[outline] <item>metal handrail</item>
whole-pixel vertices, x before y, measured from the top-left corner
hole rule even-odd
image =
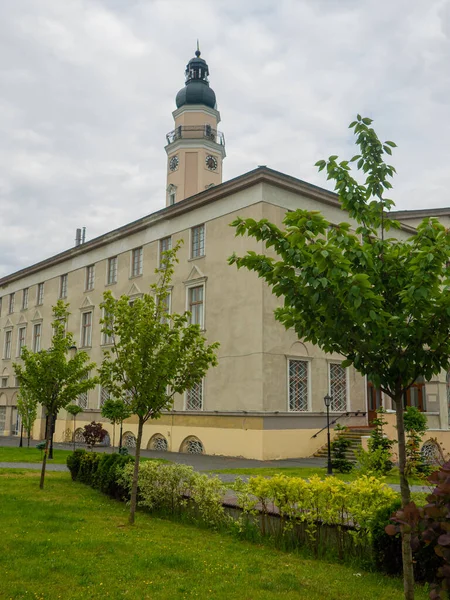
[[[367,412],[359,411],[346,411],[331,421],[330,420],[330,425],[334,425],[339,419],[345,416],[345,417],[352,416],[365,416]],[[311,436],[311,439],[315,438],[323,431],[327,428],[326,424],[324,427]]]
[[[202,126],[179,126],[172,131],[166,134],[167,143],[170,144],[180,139],[206,139],[224,146],[225,144],[225,139],[223,133],[213,128],[209,125]]]

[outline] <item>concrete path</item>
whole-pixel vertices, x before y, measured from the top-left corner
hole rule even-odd
[[[23,469],[28,469],[41,470],[41,463],[35,463],[13,462],[0,462],[0,468]],[[51,471],[56,471],[63,472],[68,471],[67,465],[61,464],[54,464],[47,462],[46,470]]]

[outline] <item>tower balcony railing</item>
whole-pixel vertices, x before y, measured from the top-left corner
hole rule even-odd
[[[175,129],[167,134],[166,135],[167,143],[171,144],[181,139],[205,139],[216,143],[222,146],[225,146],[225,139],[223,133],[215,129],[208,125],[202,126],[179,126]]]

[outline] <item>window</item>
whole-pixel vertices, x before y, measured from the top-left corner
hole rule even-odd
[[[44,283],[39,283],[37,289],[37,305],[41,305],[43,304],[44,294]]]
[[[132,258],[131,273],[132,277],[142,275],[143,259],[143,247],[132,250]]]
[[[2,298],[0,298],[0,315],[1,317],[2,303]]]
[[[166,296],[163,298],[158,298],[158,303],[161,307],[161,313],[160,311],[161,316],[160,321],[163,323],[167,322],[167,317],[170,313],[171,305],[171,294],[169,291]]]
[[[203,380],[195,385],[186,392],[186,410],[198,411],[203,409]]]
[[[176,193],[175,191],[171,191],[169,195],[169,205],[174,205],[176,200]]]
[[[4,388],[8,387],[8,377],[2,377],[1,380],[1,387]]]
[[[110,394],[108,390],[105,387],[101,386],[100,389],[100,408],[103,407],[104,403],[110,398]]]
[[[22,349],[25,345],[26,339],[26,327],[20,327],[18,331],[18,341],[17,356],[20,357],[21,355]]]
[[[39,352],[41,348],[41,342],[42,324],[38,323],[34,325],[33,332],[33,352]]]
[[[11,350],[12,334],[12,330],[8,330],[5,332],[4,353],[4,358],[6,359],[10,359],[11,357]]]
[[[89,291],[94,289],[94,287],[95,265],[90,265],[86,267],[86,274],[85,291]]]
[[[111,345],[113,342],[113,336],[108,334],[104,332],[102,332],[102,344],[105,345]],[[103,317],[104,321],[108,321],[110,317],[108,312],[107,314],[104,310],[103,315]],[[108,325],[107,324],[107,323],[102,323],[102,328]]]
[[[191,228],[191,258],[195,258],[204,256],[205,244],[205,231],[204,224]]]
[[[166,252],[171,249],[172,245],[171,235],[167,237],[163,238],[159,241],[159,263],[160,267],[162,266],[162,262],[165,257],[163,253]]]
[[[189,310],[191,313],[191,324],[198,324],[202,330],[204,327],[204,312],[203,308],[204,292],[204,285],[188,288],[189,300]]]
[[[112,257],[108,259],[107,268],[107,283],[108,285],[115,284],[117,281],[117,255],[116,257]]]
[[[78,395],[77,403],[81,408],[86,409],[88,406],[88,391],[85,391]],[[88,379],[90,375],[91,374],[88,374],[81,378],[82,379]]]
[[[63,274],[60,278],[60,292],[59,297],[62,298],[66,298],[67,296],[68,276],[67,274]]]
[[[92,311],[82,313],[82,321],[81,344],[82,347],[90,347],[92,343]]]
[[[347,390],[346,369],[339,364],[335,363],[330,363],[329,367],[330,379],[330,394],[332,399],[331,402],[330,409],[335,412],[343,412],[347,410]]]
[[[289,411],[308,411],[308,362],[300,360],[289,360]]]
[[[14,313],[15,295],[15,293],[11,293],[9,297],[9,314],[10,314]]]
[[[28,304],[29,288],[24,288],[22,294],[22,310],[24,310],[28,308]]]

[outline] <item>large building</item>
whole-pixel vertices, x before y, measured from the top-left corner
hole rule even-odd
[[[222,182],[222,164],[225,157],[225,138],[217,129],[220,119],[214,92],[208,82],[209,68],[198,52],[187,65],[185,86],[177,93],[173,130],[167,136],[167,171],[166,206],[158,211],[85,243],[78,237],[75,247],[1,279],[0,347],[1,351],[0,435],[18,434],[17,387],[11,363],[18,361],[24,344],[36,351],[50,345],[52,307],[60,297],[70,304],[69,328],[75,335],[77,346],[85,350],[98,365],[109,342],[101,332],[99,307],[106,289],[118,297],[125,294],[133,298],[148,290],[163,251],[182,238],[183,242],[170,296],[170,309],[175,312],[189,310],[209,341],[220,341],[219,366],[209,371],[202,384],[175,399],[174,409],[144,427],[143,447],[178,452],[199,452],[264,459],[308,456],[325,443],[325,432],[313,437],[325,424],[323,396],[332,393],[332,414],[351,413],[341,420],[350,425],[366,425],[381,402],[380,395],[352,368],[342,368],[342,356],[325,354],[316,347],[300,340],[274,320],[273,311],[278,302],[266,284],[253,273],[228,266],[227,259],[235,251],[242,254],[249,249],[262,250],[262,245],[243,237],[236,238],[230,224],[237,216],[268,219],[280,226],[286,211],[300,208],[320,210],[331,223],[345,220],[336,194],[262,166],[226,182]],[[448,410],[446,375],[426,384],[420,381],[409,391],[405,402],[416,405],[428,413],[429,425],[441,434],[448,431]],[[100,408],[107,395],[100,386],[77,399],[84,411],[76,418],[79,429],[87,422],[101,420]],[[72,418],[61,410],[56,423],[55,441],[69,441],[72,437]],[[398,235],[411,236],[420,211],[402,212],[396,215],[406,223]],[[131,417],[124,425],[124,443],[134,444],[138,421]],[[39,418],[34,429],[34,439],[44,436],[44,418]],[[438,216],[448,220],[450,210],[441,209]]]

